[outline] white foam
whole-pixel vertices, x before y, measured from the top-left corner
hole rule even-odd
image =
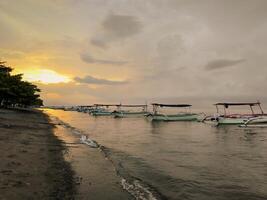
[[[126,190],[128,192],[138,200],[156,200],[158,199],[154,196],[153,195],[151,191],[149,191],[149,189],[143,186],[142,185],[139,180],[134,180],[132,184],[128,182],[127,181],[126,179],[122,178],[121,180],[121,184],[124,190]]]
[[[149,189],[141,184],[139,180],[135,180],[131,183],[129,182],[124,178],[120,176],[121,180],[121,184],[122,188],[132,195],[136,200],[157,200],[157,199]],[[77,135],[80,135],[80,142],[89,146],[90,147],[94,148],[98,148],[101,150],[100,151],[104,152],[100,145],[98,143],[91,139],[80,130],[73,127],[69,124],[61,120],[57,117],[52,116],[54,122],[55,121],[56,121],[58,125],[64,126],[63,127],[71,130],[71,132]],[[106,156],[106,160],[107,159],[111,161],[111,163],[113,163],[112,159]]]
[[[89,146],[94,148],[98,148],[100,146],[98,144],[89,138],[85,135],[82,135],[80,139],[81,143],[83,143]]]

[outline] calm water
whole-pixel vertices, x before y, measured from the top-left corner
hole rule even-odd
[[[267,199],[267,129],[245,129],[234,126],[216,127],[201,123],[195,122],[172,122],[152,123],[142,118],[135,118],[115,119],[111,117],[93,117],[83,113],[57,110],[45,110],[50,115],[55,116],[74,127],[84,131],[88,136],[107,148],[107,153],[112,159],[116,167],[125,178],[134,178],[140,180],[154,191],[160,194],[162,198],[173,199],[233,200],[240,199],[248,200],[261,199]]]

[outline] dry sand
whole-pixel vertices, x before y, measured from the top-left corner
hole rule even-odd
[[[75,192],[75,185],[73,180],[74,174],[69,163],[64,160],[64,152],[67,150],[63,142],[60,141],[53,133],[53,125],[49,123],[47,116],[40,111],[26,110],[12,110],[0,109],[0,150],[1,154],[0,169],[0,200],[27,199],[73,199]]]

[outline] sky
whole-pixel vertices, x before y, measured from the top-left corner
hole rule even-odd
[[[86,105],[96,103],[143,103],[147,102],[209,104],[221,101],[253,101],[260,100],[267,103],[267,11],[267,0],[261,0],[37,0],[0,0],[0,59],[6,61],[15,69],[15,73],[24,73],[25,80],[34,81],[42,90],[41,95],[46,105]]]

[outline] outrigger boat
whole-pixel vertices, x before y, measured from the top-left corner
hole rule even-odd
[[[94,106],[92,105],[84,105],[80,106],[77,106],[76,111],[80,112],[89,113],[94,109]]]
[[[214,104],[216,107],[217,113],[212,116],[209,116],[204,119],[203,122],[211,122],[216,125],[239,125],[246,126],[257,125],[262,124],[260,125],[266,124],[267,126],[267,115],[264,113],[260,102],[253,102],[251,103],[218,103]],[[227,109],[231,106],[249,106],[252,113],[248,114],[227,114]],[[223,106],[224,110],[224,114],[220,114],[219,111],[219,106]],[[255,113],[254,109],[252,109],[256,106],[260,109],[260,113]]]
[[[152,121],[197,121],[199,117],[199,114],[193,113],[191,113],[190,109],[192,105],[188,104],[164,104],[154,103],[152,104],[153,108],[153,113],[146,116]],[[181,112],[174,114],[168,114],[168,115],[161,113],[159,113],[158,109],[163,107],[176,108],[186,108],[187,110],[187,112]]]
[[[109,110],[109,107],[117,107],[120,105],[114,104],[94,104],[95,109],[94,107],[94,109],[90,111],[90,114],[94,116],[109,116],[113,114],[114,110]]]
[[[115,118],[119,118],[134,117],[143,117],[149,114],[149,112],[147,110],[147,106],[146,104],[142,105],[123,105],[121,104],[117,106],[118,108],[118,110],[114,111],[113,114]],[[140,111],[124,110],[121,108],[139,108],[143,109]]]

